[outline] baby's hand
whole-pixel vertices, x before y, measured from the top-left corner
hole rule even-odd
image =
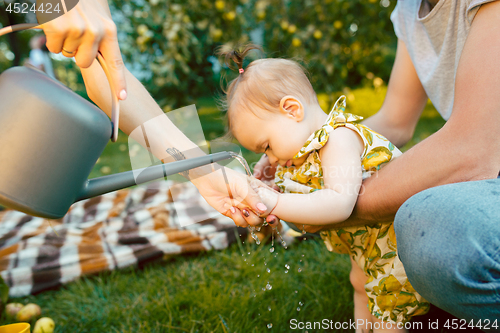
[[[263,182],[254,178],[250,180],[250,185],[254,191],[258,194],[264,204],[267,206],[268,210],[259,216],[264,217],[269,215],[277,205],[280,193],[264,184]]]

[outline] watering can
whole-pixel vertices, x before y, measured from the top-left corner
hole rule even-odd
[[[37,69],[24,66],[11,68],[0,74],[0,205],[15,209],[31,215],[54,219],[63,217],[74,202],[178,173],[187,170],[233,157],[228,151],[149,167],[139,172],[130,171],[87,180],[87,178],[110,138],[115,142],[118,131],[118,102],[114,93],[112,121],[101,110],[63,85]],[[98,59],[111,82],[102,56],[98,55]]]

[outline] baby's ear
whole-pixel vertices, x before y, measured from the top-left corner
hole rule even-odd
[[[302,121],[304,117],[304,108],[302,104],[299,99],[293,96],[286,96],[281,99],[280,104],[280,111],[285,115],[298,122]]]

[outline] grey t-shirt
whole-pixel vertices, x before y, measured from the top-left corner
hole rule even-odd
[[[394,11],[392,12],[391,17],[397,37],[405,43],[419,78],[428,96],[443,118],[448,121],[452,111],[455,86],[455,76],[460,57],[473,20],[481,4],[491,2],[496,0],[441,0],[429,11],[426,0],[399,0]]]

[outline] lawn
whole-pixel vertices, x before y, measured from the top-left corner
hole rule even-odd
[[[306,239],[299,240],[285,248],[278,246],[272,254],[270,243],[257,245],[241,241],[222,251],[175,257],[149,263],[142,267],[125,269],[82,278],[61,288],[44,292],[37,295],[9,301],[25,303],[34,302],[42,307],[44,315],[52,317],[56,323],[56,332],[290,332],[290,319],[301,321],[320,321],[324,319],[347,323],[352,317],[352,291],[348,280],[349,261],[346,256],[329,253],[317,238],[307,235]],[[108,145],[92,173],[92,177],[130,169],[127,139],[122,133],[118,142]],[[347,111],[367,116],[377,111],[383,101],[385,89],[362,88],[351,92],[348,97]],[[224,134],[224,128],[220,113],[210,97],[197,103],[198,111],[206,138],[211,140]],[[418,124],[413,140],[402,149],[408,149],[440,128],[445,123],[429,103]],[[258,160],[258,156],[243,149],[243,154],[250,164]],[[0,323],[8,323],[7,319],[2,315]]]

